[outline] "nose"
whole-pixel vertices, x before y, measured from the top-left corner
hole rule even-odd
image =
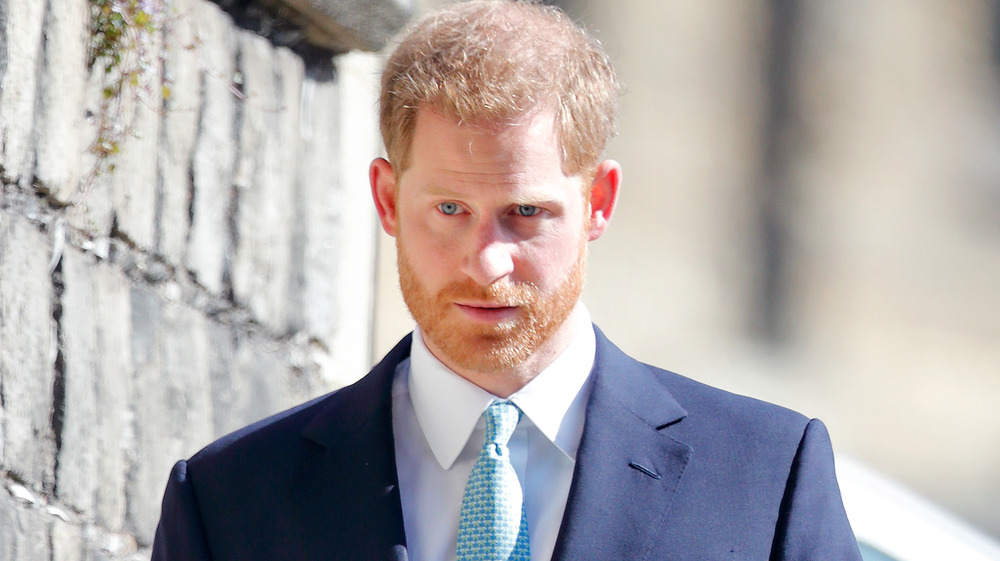
[[[501,224],[495,220],[485,220],[475,228],[472,238],[471,247],[462,262],[462,272],[475,282],[481,286],[488,286],[512,273],[514,269],[514,253],[516,248],[512,239],[504,230]]]

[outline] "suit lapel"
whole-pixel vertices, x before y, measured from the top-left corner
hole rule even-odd
[[[593,375],[593,389],[588,405],[584,429],[567,506],[553,556],[554,561],[593,559],[643,559],[658,528],[662,527],[673,497],[691,452],[688,446],[669,437],[662,429],[680,420],[687,414],[657,379],[650,368],[630,358],[612,344],[595,328],[597,335],[597,350]]]
[[[307,558],[324,559],[334,555],[337,559],[406,560],[405,539],[395,460],[391,413],[391,388],[396,366],[409,355],[410,336],[403,339],[363,380],[332,395],[327,405],[303,431],[303,436],[308,440],[304,456],[292,487],[295,503],[302,506],[298,509],[304,534],[302,542],[314,548]]]
[[[682,419],[686,413],[657,379],[650,368],[626,356],[596,329],[597,345],[591,395],[568,502],[553,556],[553,561],[595,559],[642,559],[667,515],[672,498],[692,450],[688,446],[669,437],[662,429]],[[406,561],[407,554],[395,461],[391,414],[391,387],[397,364],[409,356],[410,336],[402,340],[363,380],[330,396],[324,408],[302,432],[308,443],[292,486],[293,502],[298,504],[302,542],[309,550],[304,558],[323,559],[335,553],[338,559]]]

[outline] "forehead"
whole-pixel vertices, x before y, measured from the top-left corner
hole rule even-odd
[[[555,114],[549,110],[537,110],[513,123],[464,123],[428,108],[418,110],[413,138],[410,165],[414,167],[432,167],[438,170],[470,171],[479,168],[489,168],[495,173],[509,172],[550,174],[557,171],[562,175],[561,168],[562,156],[555,125]]]

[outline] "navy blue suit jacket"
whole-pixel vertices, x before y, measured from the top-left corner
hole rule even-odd
[[[724,392],[630,359],[598,331],[592,391],[570,493],[553,558],[560,561],[603,560],[801,560],[860,561],[860,555],[841,502],[828,435],[822,423],[770,404]],[[407,555],[395,462],[391,413],[391,383],[397,364],[409,355],[410,337],[400,342],[367,376],[355,384],[226,436],[173,468],[166,490],[152,554],[153,561],[262,560],[405,560]]]

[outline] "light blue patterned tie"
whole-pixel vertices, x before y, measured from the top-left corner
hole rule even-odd
[[[463,499],[457,545],[457,561],[529,561],[528,531],[520,484],[510,461],[507,444],[520,418],[521,411],[510,401],[493,402],[483,415],[486,421],[486,433],[483,447],[475,463],[467,484]]]

